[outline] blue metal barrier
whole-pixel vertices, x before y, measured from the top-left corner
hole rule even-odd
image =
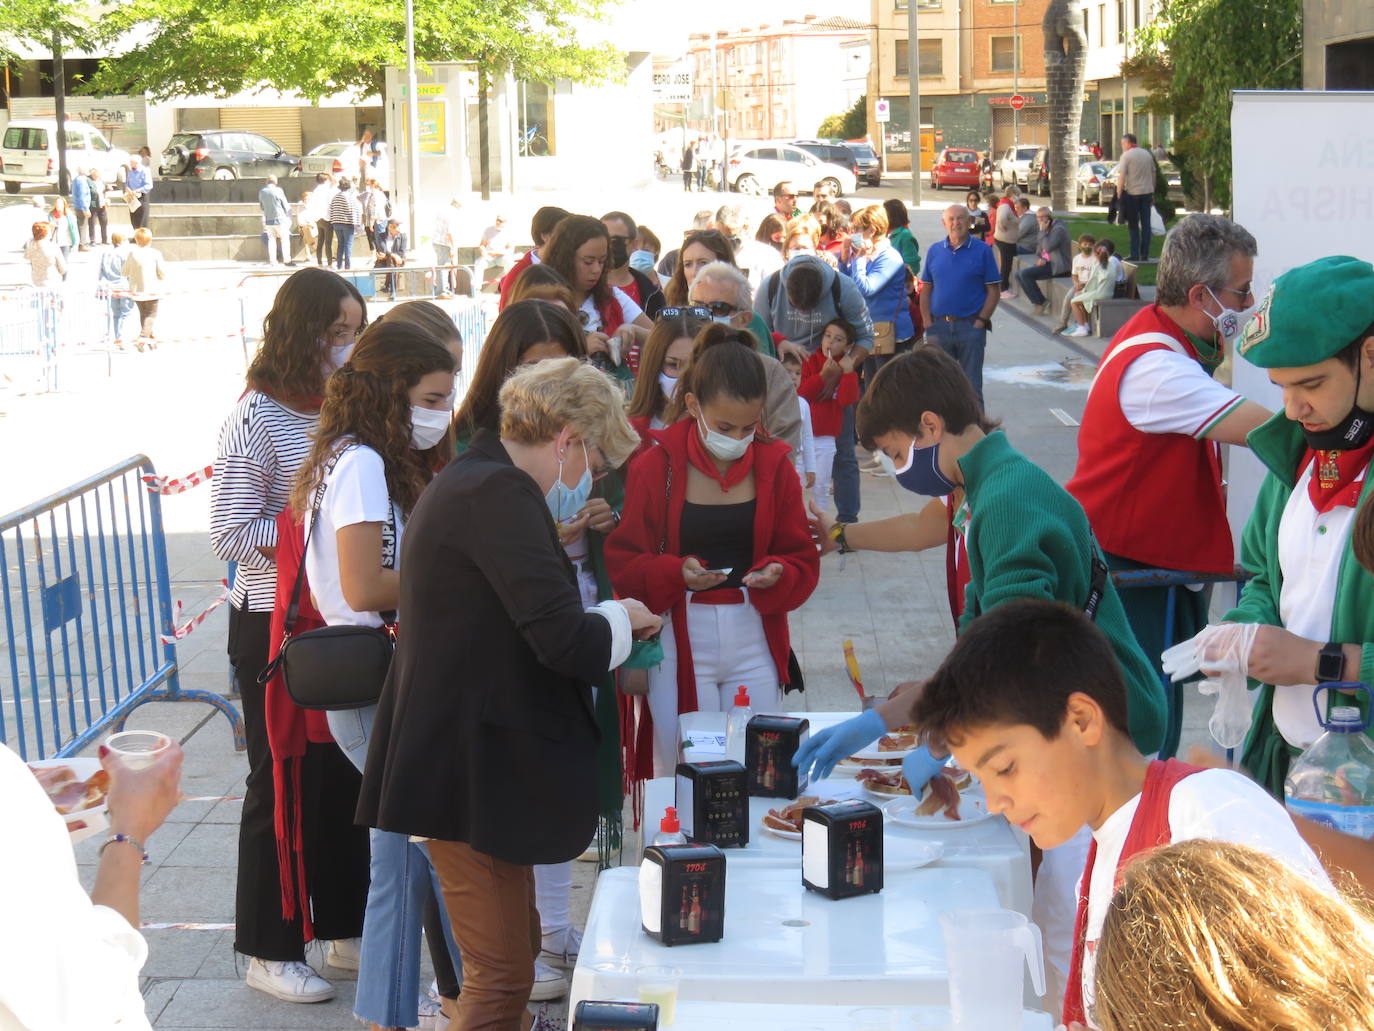
[[[1118,591],[1135,588],[1168,588],[1163,645],[1166,650],[1174,644],[1173,631],[1177,609],[1177,592],[1191,584],[1235,583],[1237,602],[1244,585],[1252,575],[1238,564],[1230,574],[1214,574],[1178,571],[1154,568],[1115,571],[1110,575]],[[1166,698],[1166,733],[1164,745],[1160,751],[1160,758],[1172,758],[1176,753],[1181,734],[1184,684],[1171,682],[1167,676],[1161,676]]]
[[[0,740],[27,759],[75,755],[111,728],[118,729],[135,708],[150,701],[199,701],[217,707],[230,721],[237,750],[246,749],[243,723],[236,708],[213,692],[180,689],[175,644],[161,639],[173,633],[172,602],[160,497],[147,491],[140,477],[155,472],[148,458],[138,455],[0,520],[0,594],[3,598],[4,650],[0,654]]]
[[[65,291],[60,289],[29,287],[19,287],[0,291],[0,364],[4,365],[6,375],[21,388],[48,391],[57,390],[57,352],[60,335],[64,322]]]

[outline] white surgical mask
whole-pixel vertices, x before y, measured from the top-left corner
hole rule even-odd
[[[329,345],[328,350],[328,356],[325,360],[326,375],[331,374],[348,361],[355,346],[355,341],[339,345]]]
[[[452,410],[437,410],[411,405],[411,442],[413,449],[426,450],[435,446],[444,438],[452,418]]]
[[[678,378],[671,376],[661,371],[658,376],[658,382],[663,393],[667,399],[671,400],[674,398],[678,384]]]
[[[753,433],[743,438],[735,438],[708,428],[702,419],[698,419],[698,424],[704,445],[711,454],[722,461],[734,461],[743,457],[754,439]]]
[[[1228,344],[1234,342],[1241,334],[1256,310],[1256,304],[1242,310],[1229,308],[1223,304],[1211,289],[1207,287],[1208,292],[1221,308],[1217,315],[1209,315],[1215,326],[1219,342]]]

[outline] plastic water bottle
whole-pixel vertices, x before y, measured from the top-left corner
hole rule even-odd
[[[687,840],[681,831],[676,807],[665,807],[665,813],[660,822],[660,829],[652,841],[652,845],[666,845],[687,844]]]
[[[1374,743],[1366,736],[1360,710],[1352,705],[1331,708],[1329,719],[1322,723],[1328,730],[1294,761],[1285,782],[1285,803],[1291,813],[1363,839],[1374,839]]]
[[[735,697],[733,706],[727,715],[726,740],[726,758],[744,764],[745,760],[746,728],[753,715],[747,688],[741,684]]]

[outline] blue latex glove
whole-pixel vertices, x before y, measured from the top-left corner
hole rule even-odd
[[[938,775],[947,762],[948,757],[940,758],[933,756],[927,746],[922,745],[907,755],[902,762],[902,770],[914,797],[919,797],[921,792],[932,777]]]
[[[813,781],[827,778],[837,763],[887,733],[887,728],[880,714],[875,710],[869,710],[838,725],[821,730],[809,737],[795,753],[792,762],[799,771]]]

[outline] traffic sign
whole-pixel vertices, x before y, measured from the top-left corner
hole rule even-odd
[[[1017,111],[1022,110],[1026,104],[1026,98],[1019,94],[1014,94],[1010,99],[1009,103],[1012,108]]]
[[[877,123],[886,123],[890,121],[890,102],[885,99],[876,99],[874,106],[874,116]]]

